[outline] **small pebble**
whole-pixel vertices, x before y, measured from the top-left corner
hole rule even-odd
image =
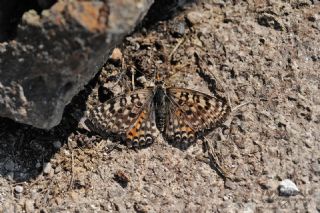
[[[313,141],[309,139],[306,139],[304,142],[305,146],[308,148],[312,148],[313,146]]]
[[[122,57],[122,53],[120,49],[119,48],[115,48],[112,53],[110,57],[111,62],[113,62],[117,64],[118,64],[120,63],[123,56]]]
[[[45,174],[49,174],[51,172],[52,168],[51,164],[49,161],[48,163],[44,163],[43,168],[43,173]]]
[[[37,200],[40,196],[39,191],[38,193],[37,189],[31,189],[30,192],[31,197],[33,200]]]
[[[281,182],[279,186],[279,190],[280,196],[293,196],[298,194],[299,192],[299,190],[295,184],[296,183],[294,183],[290,180],[288,179],[286,179],[282,181]]]
[[[54,173],[56,174],[60,172],[61,172],[62,168],[59,166],[55,168]]]
[[[185,23],[183,22],[176,22],[178,23],[174,23],[174,25],[171,30],[172,35],[177,38],[178,38],[182,37],[185,33]]]
[[[37,162],[35,166],[36,168],[40,168],[41,167],[41,163],[39,162]]]
[[[225,188],[233,190],[235,190],[237,187],[234,182],[233,182],[228,179],[225,181],[224,187],[225,185]]]
[[[41,26],[40,17],[36,11],[34,10],[29,10],[29,11],[24,13],[22,18],[23,22],[24,22],[31,26],[37,27]]]
[[[198,12],[189,12],[186,17],[189,22],[193,25],[197,24],[201,22],[203,18],[203,14],[202,14]]]
[[[70,196],[73,201],[76,202],[79,200],[79,194],[73,191],[69,193]]]
[[[54,141],[53,143],[53,147],[56,149],[60,149],[61,147],[61,142],[59,141]]]
[[[145,77],[146,76],[141,76],[137,78],[137,81],[142,84],[143,84],[144,86],[147,81]]]
[[[25,209],[27,213],[32,212],[34,212],[35,208],[34,210],[34,201],[29,199],[28,198],[25,202]]]
[[[23,190],[24,190],[22,186],[18,185],[14,188],[15,192],[19,193],[19,194],[23,192]]]
[[[4,166],[7,171],[14,171],[15,165],[15,164],[12,160],[8,160],[5,164],[5,166]]]
[[[6,176],[7,179],[11,181],[14,180],[14,172],[8,172]]]
[[[245,206],[244,207],[241,212],[246,213],[252,213],[256,212],[256,207],[254,203],[247,203],[243,205]]]

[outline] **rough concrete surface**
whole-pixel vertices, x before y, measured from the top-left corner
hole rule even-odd
[[[152,0],[130,1],[72,1],[67,0],[55,2],[50,8],[39,13],[32,9],[24,13],[21,22],[17,28],[16,37],[12,40],[0,42],[0,116],[5,117],[40,128],[48,129],[59,124],[65,107],[71,100],[98,71],[102,66],[114,46],[120,43],[125,35],[132,31],[145,15],[153,2]],[[12,4],[0,4],[0,33],[9,27],[4,20],[11,20],[4,11],[12,9]],[[16,7],[27,3],[17,3]]]
[[[143,25],[127,38],[124,43],[103,68],[87,87],[75,97],[66,110],[61,123],[53,129],[46,131],[15,123],[6,119],[0,121],[0,212],[24,211],[29,212],[42,210],[46,212],[253,212],[320,212],[320,132],[320,80],[319,76],[320,62],[320,24],[320,3],[308,1],[211,1],[211,3],[200,3],[187,7],[170,19]],[[87,131],[78,120],[85,111],[119,93],[147,85],[154,81],[155,70],[164,70],[169,77],[167,83],[209,92],[215,92],[228,98],[233,111],[222,126],[211,132],[206,138],[213,144],[217,162],[228,172],[227,180],[219,176],[203,151],[201,139],[187,150],[175,148],[159,137],[156,143],[144,149],[128,149],[111,138],[103,139],[93,132]],[[279,186],[286,181],[295,193],[279,193]],[[169,62],[165,63],[165,58],[170,58]]]

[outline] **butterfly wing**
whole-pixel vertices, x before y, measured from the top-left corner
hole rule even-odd
[[[196,137],[196,132],[192,127],[186,120],[182,110],[178,107],[173,104],[169,104],[169,112],[166,121],[166,125],[164,134],[166,139],[171,143],[175,145],[179,145],[179,147],[184,149],[188,147],[193,143]]]
[[[136,143],[138,138],[138,142],[143,142],[142,136],[146,142],[150,143],[150,140],[146,135],[154,135],[155,122],[152,113],[151,109],[152,104],[153,92],[152,87],[147,89],[141,89],[133,91],[127,94],[123,94],[112,99],[111,99],[104,103],[99,105],[92,110],[90,112],[88,117],[91,124],[90,126],[98,133],[103,136],[109,136],[110,134],[117,135],[121,136],[127,143]],[[141,133],[143,133],[147,134],[145,135]]]
[[[181,137],[182,138],[189,143],[193,140],[198,133],[213,129],[219,125],[225,118],[229,112],[230,108],[227,104],[225,99],[221,97],[217,96],[211,96],[201,92],[193,90],[182,88],[168,88],[167,93],[170,104],[170,114],[167,125],[166,130],[168,138],[175,141]]]
[[[131,147],[138,147],[146,145],[148,145],[154,142],[154,140],[157,135],[157,130],[155,120],[155,114],[153,102],[151,101],[149,105],[150,106],[145,107],[138,117],[134,123],[128,130],[126,133],[126,141],[128,146]]]

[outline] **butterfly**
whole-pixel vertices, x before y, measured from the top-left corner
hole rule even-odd
[[[160,132],[168,142],[177,144],[181,147],[188,147],[200,136],[207,130],[211,130],[218,126],[226,117],[230,110],[230,106],[226,103],[226,99],[217,95],[212,96],[195,90],[183,88],[171,87],[166,87],[163,80],[156,80],[155,86],[124,93],[96,106],[89,112],[88,119],[92,128],[101,135],[106,137],[111,134],[119,136],[130,147],[141,147],[152,144]]]

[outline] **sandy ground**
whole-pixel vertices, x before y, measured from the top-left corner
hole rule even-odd
[[[98,75],[73,101],[67,108],[62,123],[50,131],[39,130],[2,118],[0,124],[0,212],[26,211],[61,212],[100,212],[104,211],[139,212],[320,212],[320,206],[320,75],[320,4],[307,1],[292,1],[288,2],[272,1],[268,3],[262,1],[234,2],[191,5],[171,19],[154,23],[148,22],[127,38],[121,48],[123,62],[109,61]],[[166,71],[168,84],[219,94],[227,98],[233,110],[221,127],[214,130],[207,136],[214,146],[217,159],[228,173],[230,178],[224,179],[219,175],[203,152],[201,140],[186,150],[181,150],[169,144],[159,136],[156,143],[146,148],[137,150],[129,149],[122,145],[113,146],[117,141],[101,138],[96,133],[85,130],[78,120],[85,115],[85,111],[119,93],[132,89],[133,84],[137,88],[153,83],[155,69]],[[301,192],[294,196],[280,196],[278,186],[283,179],[291,179]],[[166,63],[163,58],[170,55],[172,59]]]

